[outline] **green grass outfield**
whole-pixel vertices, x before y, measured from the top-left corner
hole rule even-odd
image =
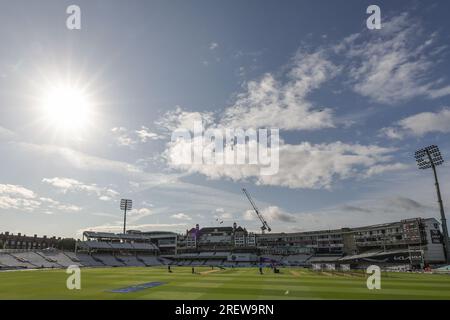
[[[82,290],[68,290],[65,283],[68,276],[64,270],[39,270],[0,272],[0,299],[171,299],[319,299],[450,299],[450,275],[444,275],[401,273],[382,273],[381,290],[368,290],[366,286],[366,276],[362,273],[318,273],[300,268],[281,268],[281,274],[274,274],[267,268],[264,275],[260,275],[257,268],[241,268],[211,271],[208,267],[196,268],[197,274],[191,274],[191,267],[172,267],[173,273],[168,273],[166,267],[136,268],[89,268],[81,269]],[[163,285],[132,293],[110,293],[111,290],[154,281],[165,282]]]

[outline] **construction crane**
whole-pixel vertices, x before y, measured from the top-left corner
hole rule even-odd
[[[245,188],[242,188],[243,193],[245,194],[251,204],[257,215],[262,224],[261,228],[262,234],[264,234],[266,229],[269,232],[271,232],[271,228],[270,227],[262,215],[259,211],[250,195]]]

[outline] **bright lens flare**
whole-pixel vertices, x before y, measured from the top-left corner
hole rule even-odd
[[[44,115],[50,126],[58,129],[74,131],[84,129],[89,123],[91,115],[91,106],[85,93],[81,90],[77,88],[66,86],[59,86],[61,87],[56,87],[49,91],[46,96],[43,103]]]

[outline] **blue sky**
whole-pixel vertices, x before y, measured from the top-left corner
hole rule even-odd
[[[134,229],[183,231],[196,223],[203,225],[231,224],[235,221],[256,232],[260,226],[240,189],[247,187],[275,232],[319,229],[387,222],[410,217],[438,217],[431,172],[417,171],[413,157],[415,149],[432,144],[438,144],[445,158],[450,158],[450,78],[448,1],[380,1],[382,30],[368,30],[366,25],[368,1],[76,1],[81,9],[82,30],[67,30],[66,25],[68,1],[17,1],[3,3],[0,15],[0,151],[3,159],[0,174],[0,231],[78,237],[83,229],[120,232],[122,216],[118,203],[123,196],[134,200],[134,209],[129,216],[129,227]],[[250,166],[177,166],[169,160],[175,146],[169,140],[174,129],[189,126],[193,120],[202,120],[209,128],[276,128],[280,130],[280,169],[277,175],[261,177]],[[45,119],[41,105],[46,93],[57,84],[79,87],[88,95],[91,107],[89,118],[79,131],[70,130]],[[445,163],[439,170],[445,204],[450,196],[449,167]]]

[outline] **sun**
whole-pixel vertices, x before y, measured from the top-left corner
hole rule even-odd
[[[76,131],[86,129],[92,117],[92,105],[89,100],[89,95],[81,89],[73,86],[61,85],[49,89],[45,95],[42,105],[43,116],[48,125],[56,129],[66,131]]]

